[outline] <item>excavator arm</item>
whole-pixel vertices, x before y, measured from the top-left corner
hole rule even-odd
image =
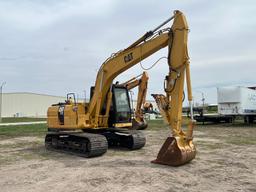
[[[183,164],[195,158],[196,152],[195,146],[192,141],[193,127],[195,122],[193,119],[193,114],[191,114],[191,119],[189,123],[188,129],[186,133],[181,129],[182,117],[182,105],[184,93],[184,82],[186,78],[188,100],[191,108],[192,108],[192,92],[190,76],[189,58],[188,53],[187,47],[188,25],[183,14],[179,19],[175,19],[172,28],[172,35],[173,37],[169,46],[168,62],[169,66],[169,72],[165,79],[164,87],[166,94],[165,96],[157,94],[153,94],[157,104],[163,116],[167,121],[169,125],[172,132],[171,136],[167,138],[164,144],[160,150],[157,159],[152,162],[156,163],[165,164],[174,166]]]
[[[193,119],[191,119],[188,130],[186,133],[182,131],[181,127],[182,113],[182,105],[184,85],[185,77],[187,84],[188,99],[191,105],[192,98],[189,65],[189,58],[187,48],[187,38],[189,30],[185,16],[179,11],[175,11],[173,16],[155,29],[147,33],[127,48],[113,55],[103,63],[97,75],[94,93],[89,105],[88,113],[90,117],[91,125],[95,127],[103,127],[107,125],[108,114],[112,96],[111,89],[113,80],[120,74],[164,47],[168,46],[169,51],[168,60],[169,71],[165,79],[165,96],[155,95],[160,110],[165,117],[169,125],[172,132],[171,136],[167,138],[158,155],[157,159],[152,162],[157,163],[177,166],[186,163],[195,157],[196,151],[192,141]],[[162,30],[157,30],[172,19],[174,19],[172,27]],[[105,114],[101,114],[102,105],[106,102],[106,110]]]
[[[147,127],[147,123],[143,116],[142,106],[144,105],[146,98],[148,81],[149,77],[148,78],[148,74],[145,70],[142,74],[136,77],[134,77],[126,82],[121,84],[121,85],[126,87],[129,91],[130,90],[138,86],[138,91],[136,107],[135,109],[133,122],[132,123],[132,128],[140,130],[148,128]]]

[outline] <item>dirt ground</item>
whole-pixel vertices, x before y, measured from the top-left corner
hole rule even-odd
[[[195,142],[198,152],[196,157],[191,163],[178,167],[171,167],[160,165],[150,163],[156,156],[161,146],[168,134],[168,130],[148,130],[144,131],[147,138],[147,144],[143,149],[136,151],[117,150],[111,149],[102,157],[87,159],[81,157],[44,150],[43,137],[26,137],[4,138],[0,139],[0,192],[12,191],[19,192],[31,192],[37,191],[41,192],[60,191],[64,192],[79,191],[87,192],[109,191],[113,192],[118,191],[141,192],[184,191],[190,191],[194,192],[203,191],[212,191],[217,192],[230,191],[247,191],[256,192],[256,127],[228,127],[225,125],[208,126],[203,127],[198,126],[194,134]]]

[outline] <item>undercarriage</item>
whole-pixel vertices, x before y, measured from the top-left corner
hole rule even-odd
[[[109,148],[126,148],[130,150],[137,150],[141,148],[145,145],[146,140],[144,135],[141,131],[135,130],[127,130],[112,128],[100,130],[83,130],[83,132],[78,132],[62,131],[58,132],[51,129],[47,134],[45,138],[45,145],[47,149],[75,154],[79,156],[88,157],[94,157],[103,155],[107,150]]]

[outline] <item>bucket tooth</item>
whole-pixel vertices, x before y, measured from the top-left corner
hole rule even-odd
[[[194,144],[193,145],[192,140],[188,141],[180,142],[174,137],[168,137],[161,148],[158,154],[157,159],[152,161],[152,163],[167,165],[173,166],[177,166],[182,165],[189,162],[190,161],[195,158],[196,152],[196,150]]]

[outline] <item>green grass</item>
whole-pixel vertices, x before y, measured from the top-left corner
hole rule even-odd
[[[157,130],[162,129],[166,127],[168,127],[168,126],[162,119],[159,119],[155,120],[147,120],[148,126],[147,130]]]
[[[10,123],[23,122],[27,122],[42,121],[46,121],[46,118],[40,118],[24,117],[8,117],[6,118],[2,118],[2,123]]]
[[[147,130],[159,130],[165,128],[167,128],[169,126],[166,122],[165,123],[163,119],[157,119],[155,120],[147,120],[148,126]],[[182,122],[182,127],[185,128],[186,128],[189,122],[189,118],[185,117],[183,117]]]
[[[27,136],[40,136],[45,135],[47,131],[47,127],[46,124],[35,124],[33,125],[19,125],[5,126],[1,126],[0,129],[0,138],[7,137]]]

